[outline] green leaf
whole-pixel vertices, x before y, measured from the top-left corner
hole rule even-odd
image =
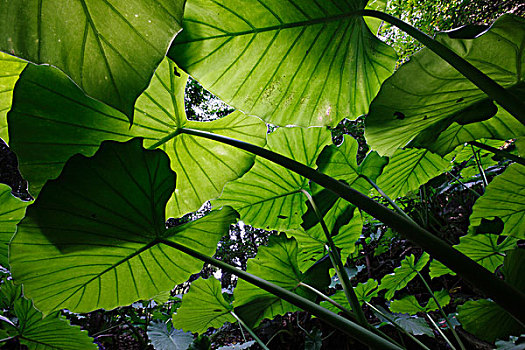
[[[0,52],[0,138],[9,143],[7,128],[7,121],[6,117],[7,113],[11,107],[13,91],[16,82],[20,74],[26,65],[27,63],[15,57]]]
[[[23,283],[25,295],[34,300],[36,306],[46,314],[56,309],[65,308],[75,312],[87,312],[100,308],[110,309],[142,299],[149,299],[187,280],[189,276],[201,270],[202,262],[168,246],[159,245],[158,239],[167,239],[200,251],[204,254],[212,255],[220,238],[227,232],[236,215],[231,208],[216,211],[200,219],[165,230],[164,207],[174,189],[175,175],[170,169],[168,157],[160,150],[144,151],[138,138],[122,144],[111,141],[104,142],[99,150],[91,159],[78,154],[69,160],[58,179],[48,182],[34,204],[28,208],[26,217],[19,225],[18,231],[11,244],[10,259],[13,277],[17,283]],[[43,261],[47,267],[42,273]]]
[[[172,328],[168,331],[166,323],[162,322],[154,322],[149,325],[147,334],[155,350],[186,350],[193,342],[193,335],[188,332],[184,332],[178,329]]]
[[[0,265],[9,268],[8,259],[8,246],[10,241],[16,230],[16,226],[25,215],[25,209],[31,202],[22,201],[11,194],[11,189],[9,186],[0,183]]]
[[[470,132],[477,138],[482,135],[473,129],[464,134],[457,140],[450,141],[443,146],[443,140],[438,140],[439,134],[451,126],[470,125],[488,120],[496,114],[497,108],[486,95],[452,67],[426,47],[416,54],[385,82],[370,107],[370,111],[366,119],[365,135],[369,145],[381,154],[393,154],[396,149],[410,145],[428,147],[443,154],[460,143],[473,140],[466,135]],[[436,39],[447,46],[505,88],[518,96],[525,97],[525,84],[523,80],[525,69],[525,59],[523,41],[525,37],[525,19],[508,14],[499,18],[486,33],[474,39],[452,39],[445,33],[438,35]],[[516,121],[507,124],[513,130],[506,130],[506,139],[524,133],[525,127]],[[440,145],[434,147],[430,146],[437,140]],[[489,137],[491,133],[487,132],[481,137]],[[497,137],[502,138],[498,131]]]
[[[184,16],[183,31],[175,40],[168,55],[206,87],[224,101],[248,114],[259,116],[269,123],[282,126],[289,125],[307,126],[320,125],[335,125],[345,117],[355,118],[367,113],[370,102],[377,92],[383,80],[391,74],[397,57],[392,49],[373,35],[362,18],[352,13],[365,7],[366,1],[354,0],[341,3],[326,0],[316,1],[285,2],[278,0],[246,2],[211,3],[206,0],[194,0],[187,3]]]
[[[0,288],[0,309],[12,309],[14,305],[15,301],[21,297],[22,290],[22,286],[15,285],[12,280],[8,280],[3,283]]]
[[[425,335],[433,338],[434,336],[433,331],[427,323],[424,318],[417,317],[404,314],[393,314],[389,312],[380,306],[377,306],[377,309],[381,310],[382,313],[387,315],[391,319],[400,327],[406,331],[414,335]],[[391,324],[391,322],[387,320],[382,316],[374,311],[377,317],[387,324]]]
[[[397,150],[392,157],[384,169],[382,174],[377,178],[377,185],[390,197],[394,199],[406,195],[408,192],[416,190],[428,181],[441,173],[450,166],[450,163],[444,160],[439,156],[432,153],[426,150],[418,149],[407,149],[405,150]]]
[[[153,2],[144,0],[122,0],[107,2],[81,0],[70,2],[66,7],[61,0],[41,1],[22,0],[6,2],[0,9],[0,50],[25,59],[37,64],[48,64],[58,67],[74,80],[87,94],[123,112],[131,119],[133,112],[133,106],[136,99],[147,86],[155,69],[164,57],[173,38],[180,31],[184,4],[183,0]]]
[[[458,307],[458,318],[461,323],[463,328],[469,332],[486,341],[493,342],[497,339],[508,338],[509,335],[519,335],[524,333],[525,328],[503,309],[491,300],[481,299],[482,300],[469,301]],[[505,277],[505,281],[522,291],[525,291],[525,281],[523,277],[525,273],[524,269],[525,265],[525,251],[522,249],[515,249],[507,254],[505,258],[503,272]]]
[[[242,350],[247,349],[254,345],[256,342],[252,340],[252,341],[245,342],[243,343],[230,345],[218,347],[217,350]]]
[[[305,337],[305,345],[304,350],[321,350],[323,341],[322,332],[321,330],[316,327],[314,327],[307,335],[307,337]]]
[[[502,242],[498,244],[498,240],[500,236],[489,234],[480,234],[476,235],[468,235],[460,237],[460,242],[458,245],[454,245],[454,248],[461,252],[493,273],[503,263],[506,252],[517,247],[517,239],[512,237],[508,237]],[[431,279],[449,273],[453,273],[453,272],[437,261],[433,260],[430,265],[430,273]]]
[[[156,144],[166,152],[171,160],[171,167],[178,173],[176,193],[169,202],[167,212],[169,216],[178,217],[197,209],[207,200],[218,196],[225,183],[242,175],[253,163],[253,155],[232,147],[208,140],[180,133],[182,128],[187,127],[220,134],[263,146],[266,138],[266,126],[257,118],[246,116],[238,112],[212,122],[195,122],[186,120],[184,108],[184,89],[188,76],[183,73],[174,74],[177,68],[171,60],[165,59],[159,66],[148,88],[137,100],[133,126],[130,130],[127,118],[113,109],[86,96],[66,77],[55,68],[30,66],[23,72],[15,90],[13,109],[9,115],[9,127],[13,149],[19,157],[20,169],[24,177],[29,181],[31,194],[36,195],[47,180],[57,177],[65,162],[77,152],[91,157],[103,140],[125,141],[136,136],[143,137],[146,148]]]
[[[429,313],[428,312],[437,310],[438,308],[436,301],[431,296],[424,306],[422,306],[416,299],[414,295],[409,295],[397,300],[393,300],[390,305],[390,311],[397,313],[404,313],[414,315],[419,312]],[[440,306],[444,307],[450,303],[450,297],[447,291],[443,289],[443,290],[434,293],[435,298],[438,300]]]
[[[302,215],[306,212],[306,198],[300,190],[308,190],[309,180],[267,160],[257,157],[254,165],[243,177],[226,185],[220,198],[212,202],[212,207],[219,207],[225,205],[231,206],[241,215],[241,219],[247,224],[263,229],[284,231],[299,227]],[[317,158],[323,147],[331,142],[329,131],[324,128],[279,128],[268,136],[267,149],[291,158],[307,166],[313,167]]]
[[[477,227],[481,225],[483,219],[490,220],[497,218],[501,219],[504,224],[503,234],[515,237],[519,239],[525,239],[525,232],[522,227],[525,227],[525,167],[520,164],[511,164],[502,174],[493,179],[491,183],[486,187],[485,194],[476,201],[474,205],[470,220],[469,232],[475,232]]]
[[[377,297],[378,293],[377,287],[378,285],[377,281],[372,279],[368,279],[366,283],[359,283],[355,288],[354,286],[354,291],[360,303],[363,304],[366,300],[366,302],[370,302],[372,298]],[[333,295],[329,297],[335,301],[349,310],[351,310],[351,306],[343,290],[339,290]],[[342,312],[341,310],[330,303],[326,301],[322,301],[320,305],[336,313]]]
[[[297,258],[298,252],[298,246],[296,241],[281,234],[277,236],[271,236],[267,246],[261,246],[255,258],[248,260],[247,267],[248,272],[288,290],[292,291],[311,300],[315,300],[315,294],[299,284],[303,281],[316,288],[322,289],[329,284],[329,277],[327,272],[313,267],[304,274],[299,270]],[[271,319],[276,316],[299,310],[297,307],[243,280],[239,280],[234,292],[234,305],[236,314],[250,326],[256,326],[265,318]]]
[[[93,342],[93,339],[89,337],[86,331],[81,331],[79,326],[70,326],[69,321],[54,313],[43,318],[43,314],[34,308],[31,301],[24,299],[21,295],[21,287],[14,285],[12,281],[6,281],[0,289],[0,295],[9,297],[10,303],[4,306],[12,310],[17,319],[16,334],[9,332],[9,336],[17,336],[21,344],[27,346],[29,350],[53,350],[99,349]]]
[[[393,298],[395,291],[399,290],[405,287],[417,274],[420,271],[425,267],[429,260],[429,256],[427,253],[423,253],[416,264],[414,255],[411,254],[401,261],[401,266],[396,268],[393,273],[382,278],[381,283],[379,287],[379,291],[386,290],[385,298],[389,300]]]
[[[235,323],[236,319],[230,314],[233,310],[233,306],[223,298],[221,284],[217,279],[211,277],[207,279],[198,279],[192,283],[188,293],[183,298],[182,305],[173,316],[173,324],[175,328],[179,328],[185,331],[202,334],[211,327],[219,329],[225,322]]]

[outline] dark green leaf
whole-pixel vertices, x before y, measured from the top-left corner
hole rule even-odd
[[[222,3],[203,0],[194,0],[187,3],[184,18],[184,30],[176,39],[169,52],[169,56],[207,88],[226,102],[250,115],[256,115],[273,124],[306,126],[321,125],[335,125],[345,117],[355,118],[367,113],[370,102],[377,92],[383,80],[391,74],[396,60],[395,52],[371,33],[364,20],[352,13],[365,7],[366,1],[354,0],[339,3],[327,0],[319,1],[312,0],[296,2],[278,0]]]

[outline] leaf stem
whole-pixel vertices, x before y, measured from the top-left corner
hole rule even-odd
[[[517,96],[506,90],[500,85],[482,72],[477,68],[443,44],[421,31],[407,23],[395,17],[383,12],[372,10],[364,9],[357,12],[362,16],[373,17],[380,19],[397,27],[417,40],[448,63],[469,80],[476,86],[499,104],[525,126],[525,104]]]
[[[226,263],[215,259],[181,244],[163,239],[159,239],[158,242],[179,250],[193,257],[227,271],[252,284],[308,312],[322,319],[326,322],[339,329],[355,339],[372,347],[380,349],[402,349],[365,328],[318,305],[305,298],[298,295],[288,290]]]
[[[231,310],[231,315],[238,321],[241,326],[241,330],[244,327],[252,337],[259,345],[263,350],[269,350],[269,349],[261,339],[257,337],[257,336],[253,330],[249,327],[246,324],[241,318],[232,311]]]
[[[446,266],[471,283],[519,320],[525,323],[525,314],[519,310],[525,310],[525,294],[504,281],[499,279],[480,265],[460,252],[454,249],[447,243],[413,222],[381,205],[360,192],[335,179],[294,160],[258,146],[228,137],[199,130],[184,128],[182,132],[188,134],[202,137],[233,146],[252,153],[282,166],[330,190],[336,194],[389,226],[422,248]]]
[[[484,144],[476,141],[472,141],[468,143],[471,145],[487,151],[491,152],[500,157],[508,159],[525,166],[525,158],[520,157],[510,153],[507,151],[501,150]]]
[[[439,327],[428,313],[425,313],[425,315],[429,321],[430,321],[433,326],[447,343],[453,350],[456,350],[455,346],[452,343]]]
[[[488,186],[488,182],[483,168],[481,162],[481,160],[478,153],[477,153],[472,145],[471,144],[471,148],[474,156],[475,161],[482,178],[483,183],[483,187],[484,189]]]
[[[452,174],[452,172],[448,171],[447,173],[452,177],[466,189],[473,193],[478,199],[481,195],[475,191],[471,188],[465,185],[459,178]]]
[[[419,271],[415,270],[417,274],[423,283],[425,287],[435,302],[441,314],[451,331],[454,337],[462,350],[466,350],[466,349],[454,328],[443,309],[438,300],[435,296],[433,291]],[[448,343],[448,338],[447,340],[443,333],[442,335],[443,335]],[[441,333],[442,333],[438,326],[437,327]],[[434,322],[431,318],[431,320],[434,325]]]
[[[320,223],[326,238],[328,245],[328,252],[334,268],[342,283],[343,289],[347,299],[349,302],[359,324],[368,328],[369,326],[363,311],[352,286],[347,272],[342,262],[341,257],[321,214],[314,200],[308,191],[302,190],[303,194],[306,196]]]

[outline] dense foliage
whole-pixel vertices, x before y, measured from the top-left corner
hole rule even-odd
[[[422,348],[523,348],[525,293],[524,287],[525,111],[525,21],[518,3],[473,1],[279,1],[138,0],[95,2],[81,0],[66,7],[58,0],[37,3],[23,0],[0,3],[0,136],[4,141],[2,169],[10,171],[0,185],[0,340],[8,349],[22,345],[32,349],[82,349],[109,348],[202,349],[371,347],[385,349]],[[435,36],[433,40],[396,16]],[[472,23],[477,24],[448,32],[441,31]]]

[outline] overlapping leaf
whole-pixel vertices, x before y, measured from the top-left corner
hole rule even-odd
[[[307,179],[265,159],[257,158],[253,167],[241,178],[226,185],[220,198],[211,203],[215,208],[224,205],[230,205],[241,215],[241,219],[247,224],[260,228],[271,230],[287,230],[300,227],[301,217],[306,211],[305,197],[301,190],[307,190],[309,186]],[[330,133],[324,128],[279,128],[268,136],[267,149],[291,158],[307,166],[313,167],[317,158],[323,147],[331,142]]]
[[[8,245],[12,237],[16,231],[16,225],[24,217],[26,208],[31,202],[25,202],[15,197],[11,193],[11,188],[4,184],[0,184],[0,265],[8,268]]]
[[[180,31],[184,4],[184,0],[162,1],[133,0],[103,1],[78,0],[70,1],[66,7],[61,0],[41,1],[21,0],[5,2],[0,9],[0,50],[39,64],[48,64],[58,67],[74,80],[87,94],[108,104],[125,113],[130,119],[133,115],[133,106],[136,99],[147,86],[155,69],[162,59],[175,35]]]
[[[395,313],[404,313],[414,315],[420,312],[428,313],[428,312],[438,310],[438,305],[434,299],[431,296],[423,307],[417,300],[414,295],[409,295],[397,300],[393,300],[390,305],[390,310]],[[450,300],[450,296],[446,290],[442,290],[434,293],[434,297],[438,300],[439,306],[444,307],[449,304]]]
[[[7,144],[9,141],[8,136],[6,115],[11,106],[13,91],[16,82],[20,74],[26,65],[24,61],[0,52],[0,138],[4,140]]]
[[[111,309],[121,305],[127,305],[139,299],[149,299],[183,281],[202,268],[202,262],[168,246],[158,244],[160,239],[169,240],[210,255],[215,252],[217,243],[235,219],[237,214],[229,208],[213,212],[201,219],[165,230],[164,207],[174,189],[175,176],[169,167],[169,158],[160,150],[144,151],[138,138],[123,144],[107,141],[91,159],[78,155],[70,160],[57,180],[49,181],[34,204],[28,208],[26,217],[19,225],[18,231],[11,243],[10,260],[13,277],[17,283],[23,283],[25,295],[34,300],[36,306],[45,313],[64,308],[77,312],[86,312],[100,308]],[[42,271],[43,261],[47,269]]]
[[[487,96],[466,78],[428,49],[424,49],[415,55],[385,82],[371,106],[366,122],[365,136],[372,148],[382,154],[392,155],[399,147],[404,147],[412,141],[412,145],[430,147],[437,139],[439,144],[431,148],[442,153],[460,143],[471,140],[466,132],[473,133],[475,138],[492,136],[490,132],[483,132],[483,137],[477,132],[483,126],[468,127],[457,140],[453,139],[443,144],[444,139],[438,140],[439,135],[452,125],[452,129],[445,133],[453,133],[458,126],[485,121],[496,114],[497,108]],[[518,96],[525,96],[525,84],[523,80],[525,69],[525,59],[523,41],[525,37],[525,19],[508,14],[498,19],[486,33],[474,39],[452,39],[446,34],[437,35],[437,39],[460,55],[505,88]],[[512,131],[505,130],[499,125],[495,133],[500,138],[499,130],[508,134],[507,139],[523,132],[524,127],[520,126]],[[505,119],[505,126],[512,127],[517,122],[509,122]],[[444,135],[449,140],[450,135]],[[494,122],[491,127],[498,125]]]
[[[253,164],[253,156],[229,146],[183,134],[180,128],[187,127],[217,133],[260,145],[265,144],[266,126],[259,119],[236,112],[222,119],[210,122],[193,122],[186,119],[184,109],[184,89],[188,76],[178,72],[176,66],[169,59],[165,59],[158,68],[148,88],[137,100],[134,125],[131,129],[125,116],[113,109],[86,96],[64,75],[51,67],[30,66],[23,72],[16,88],[13,109],[9,115],[9,129],[12,140],[12,146],[19,158],[21,172],[29,182],[31,191],[35,196],[47,180],[57,177],[68,158],[77,153],[91,156],[103,140],[125,141],[135,136],[144,137],[146,146],[158,145],[170,156],[172,168],[177,172],[177,191],[168,204],[168,215],[177,217],[198,209],[206,200],[217,197],[225,183],[243,174]]]
[[[184,296],[182,305],[173,316],[173,324],[175,328],[179,328],[185,331],[202,334],[207,331],[209,327],[219,328],[226,322],[233,323],[237,321],[231,313],[233,307],[230,303],[225,301],[222,292],[221,283],[216,279],[211,277],[207,279],[199,279],[193,282],[188,293]]]
[[[188,332],[184,332],[178,329],[173,328],[168,330],[166,323],[157,321],[152,323],[148,328],[148,337],[153,345],[155,350],[186,350],[193,342],[193,335]]]
[[[518,240],[512,237],[508,237],[502,242],[498,244],[498,240],[500,236],[489,234],[480,234],[476,235],[467,235],[460,238],[460,243],[453,247],[492,272],[496,271],[496,267],[502,266],[506,252],[515,248]],[[433,260],[430,265],[430,275],[432,279],[448,273],[455,274],[445,266],[436,260]]]
[[[360,283],[353,289],[360,303],[363,304],[366,300],[366,302],[370,302],[372,298],[378,296],[378,292],[377,288],[378,284],[376,280],[370,279],[364,283]],[[349,303],[343,290],[339,290],[333,295],[329,297],[342,306],[351,311],[351,306]],[[320,305],[336,313],[342,312],[341,310],[332,304],[326,301],[322,301]]]
[[[169,56],[207,88],[226,102],[248,114],[256,115],[273,124],[306,126],[321,125],[335,125],[345,117],[355,118],[366,113],[370,102],[377,92],[383,80],[391,74],[396,60],[395,52],[371,33],[364,20],[354,12],[365,7],[367,1],[353,0],[342,2],[308,0],[299,2],[272,0],[263,2],[254,0],[226,2],[199,0],[192,0],[187,3],[184,18],[184,30],[176,39],[169,52]]]
[[[395,292],[405,287],[417,274],[420,271],[425,267],[429,260],[429,256],[427,253],[423,253],[416,264],[414,255],[410,255],[401,261],[401,266],[396,268],[393,274],[390,274],[382,278],[381,283],[379,287],[379,291],[386,290],[385,298],[389,300],[393,298]]]
[[[377,179],[377,185],[391,198],[395,198],[406,195],[408,192],[416,190],[422,185],[434,177],[440,174],[448,167],[450,167],[450,163],[444,160],[439,156],[432,153],[426,150],[410,149],[405,150],[397,150],[392,157],[380,176]]]
[[[257,276],[309,299],[315,299],[315,295],[304,287],[299,285],[301,281],[320,289],[326,287],[329,283],[328,271],[321,265],[314,266],[303,274],[299,269],[297,258],[298,250],[297,242],[293,239],[288,239],[283,235],[269,237],[268,247],[261,246],[256,257],[247,261],[247,271]],[[298,311],[297,307],[243,280],[240,279],[234,292],[234,305],[236,314],[250,325],[255,326],[262,320],[266,318],[271,319],[277,315],[282,315],[287,312]]]
[[[56,314],[54,314],[43,317],[42,313],[35,309],[30,301],[23,298],[20,293],[21,287],[16,288],[11,281],[7,281],[2,286],[0,290],[0,295],[4,296],[8,293],[11,301],[8,307],[13,313],[17,320],[17,325],[8,331],[9,337],[17,337],[22,345],[27,346],[29,350],[55,350],[98,349],[98,347],[93,343],[93,339],[89,337],[86,331],[81,331],[79,326],[70,326],[69,321]]]
[[[525,167],[520,164],[512,164],[506,169],[504,173],[496,177],[487,187],[484,195],[475,202],[472,213],[470,217],[470,224],[469,231],[475,232],[476,227],[480,226],[483,219],[490,220],[497,218],[501,219],[504,224],[503,234],[515,237],[519,239],[525,239],[525,233],[524,229],[525,225]]]

